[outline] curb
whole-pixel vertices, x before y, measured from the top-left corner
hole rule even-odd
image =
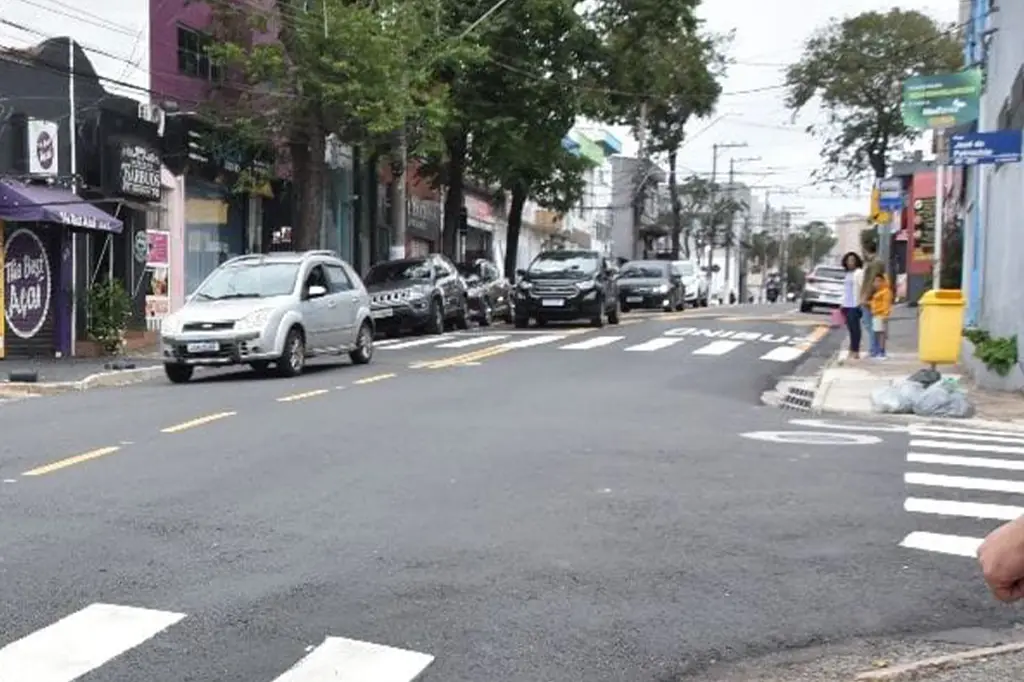
[[[10,394],[18,396],[33,395],[53,395],[70,392],[90,390],[95,388],[124,386],[148,381],[162,376],[164,371],[162,365],[133,369],[101,372],[90,375],[79,381],[30,383],[22,382],[8,382],[0,384],[0,395]]]
[[[1024,642],[1017,642],[998,646],[978,648],[954,654],[935,657],[897,666],[891,668],[860,673],[854,678],[856,682],[864,682],[881,681],[894,682],[902,680],[919,679],[922,675],[960,667],[970,663],[997,656],[1001,656],[1024,651]]]

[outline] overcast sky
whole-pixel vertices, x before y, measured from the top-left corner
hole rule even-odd
[[[829,221],[846,213],[867,213],[870,196],[852,187],[845,197],[832,195],[828,186],[810,186],[809,173],[820,165],[819,142],[802,131],[817,115],[809,107],[793,126],[789,112],[784,108],[782,83],[785,66],[799,58],[804,40],[817,28],[831,19],[870,10],[888,10],[893,4],[882,0],[830,0],[818,3],[796,0],[704,0],[701,14],[712,32],[736,31],[731,56],[737,63],[730,68],[717,114],[706,120],[691,123],[689,139],[680,155],[680,173],[711,173],[713,143],[747,143],[747,148],[719,151],[718,170],[723,181],[730,158],[758,157],[762,160],[737,163],[738,179],[752,185],[779,186],[799,193],[771,198],[773,206],[800,206],[806,211],[803,220],[818,219]],[[902,0],[901,8],[922,10],[942,22],[952,23],[957,20],[958,0]],[[623,141],[624,153],[635,154],[637,146],[629,130],[617,128],[612,131]]]

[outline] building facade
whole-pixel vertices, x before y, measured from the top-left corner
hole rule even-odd
[[[965,194],[962,214],[964,230],[964,251],[962,286],[968,301],[967,323],[986,330],[993,337],[1024,337],[1024,292],[1019,285],[1020,263],[1024,254],[1024,242],[1020,238],[1020,217],[1024,211],[1024,195],[1020,190],[1024,180],[1024,168],[1020,162],[998,166],[977,166],[969,169],[964,180]],[[985,82],[976,129],[980,131],[1017,130],[1024,128],[1024,43],[1019,39],[1024,32],[1024,4],[1017,2],[992,2],[988,0],[974,0],[963,5],[965,56],[966,65],[984,69]],[[1018,390],[1024,386],[1024,375],[1018,362],[1006,378],[996,375],[971,357],[970,348],[962,355],[979,383],[993,387]]]
[[[613,232],[612,223],[613,209],[613,169],[611,158],[622,151],[621,141],[607,130],[588,128],[574,128],[567,136],[565,146],[573,153],[584,158],[592,164],[583,174],[584,188],[582,200],[566,215],[565,228],[571,241],[577,245],[610,255]]]

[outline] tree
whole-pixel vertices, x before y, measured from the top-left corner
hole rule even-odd
[[[856,179],[871,171],[877,179],[887,175],[890,155],[918,137],[921,132],[905,127],[901,114],[902,82],[910,76],[955,71],[962,66],[962,51],[952,32],[921,12],[894,8],[885,13],[873,11],[842,20],[834,20],[806,41],[801,59],[789,67],[786,72],[787,106],[796,114],[816,97],[827,115],[824,124],[808,126],[808,130],[823,140],[822,154],[829,176],[839,180]]]
[[[821,221],[813,221],[789,235],[789,258],[791,263],[810,269],[819,264],[838,243],[831,229]]]
[[[669,170],[669,188],[671,204],[671,239],[672,259],[678,259],[680,251],[680,237],[683,229],[682,209],[677,178],[677,156],[685,138],[685,128],[692,116],[705,117],[712,113],[722,89],[718,80],[724,73],[725,60],[719,49],[719,40],[688,34],[682,34],[668,40],[660,54],[663,60],[657,63],[662,67],[656,70],[661,76],[656,83],[660,97],[648,103],[648,117],[651,152],[667,154]],[[684,251],[689,254],[688,246]]]
[[[780,254],[780,245],[778,240],[766,230],[752,235],[748,247],[749,256],[754,262],[753,271],[763,273],[777,265]]]
[[[292,234],[297,249],[317,248],[322,220],[326,136],[334,132],[350,143],[381,146],[410,119],[432,122],[418,129],[434,130],[445,113],[445,90],[432,81],[433,51],[440,47],[430,24],[431,0],[390,0],[368,4],[334,0],[322,0],[310,11],[297,0],[274,0],[261,9],[247,5],[243,11],[231,3],[210,2],[214,43],[209,55],[227,71],[228,78],[216,87],[213,115],[220,125],[249,140],[275,141],[286,147],[297,192],[296,200],[297,218]],[[276,40],[255,42],[253,33],[264,34],[276,26]]]
[[[709,246],[730,247],[735,245],[734,237],[731,230],[720,230],[723,225],[731,226],[737,214],[746,209],[745,204],[732,197],[719,186],[707,179],[694,175],[687,178],[678,188],[677,195],[680,211],[680,220],[682,237],[681,246],[688,259],[690,255],[690,243],[692,237],[698,247]],[[713,255],[707,265],[713,265]]]
[[[515,273],[523,209],[528,198],[532,196],[542,205],[563,212],[582,199],[584,184],[583,172],[594,164],[563,149],[562,142],[579,116],[585,112],[595,95],[583,88],[567,87],[562,76],[599,57],[597,36],[584,23],[571,0],[518,0],[480,31],[480,37],[499,61],[480,68],[476,82],[487,90],[460,89],[459,96],[472,96],[466,107],[478,116],[471,131],[473,148],[469,158],[469,167],[478,177],[496,182],[510,194],[504,267],[507,274]],[[514,71],[503,66],[506,55],[515,55]],[[492,97],[495,88],[502,94]]]

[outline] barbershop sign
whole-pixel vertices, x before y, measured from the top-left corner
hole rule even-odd
[[[159,200],[161,196],[161,163],[159,155],[153,150],[143,145],[131,144],[121,144],[118,149],[117,159],[119,169],[117,177],[117,188],[120,195],[149,200]]]

